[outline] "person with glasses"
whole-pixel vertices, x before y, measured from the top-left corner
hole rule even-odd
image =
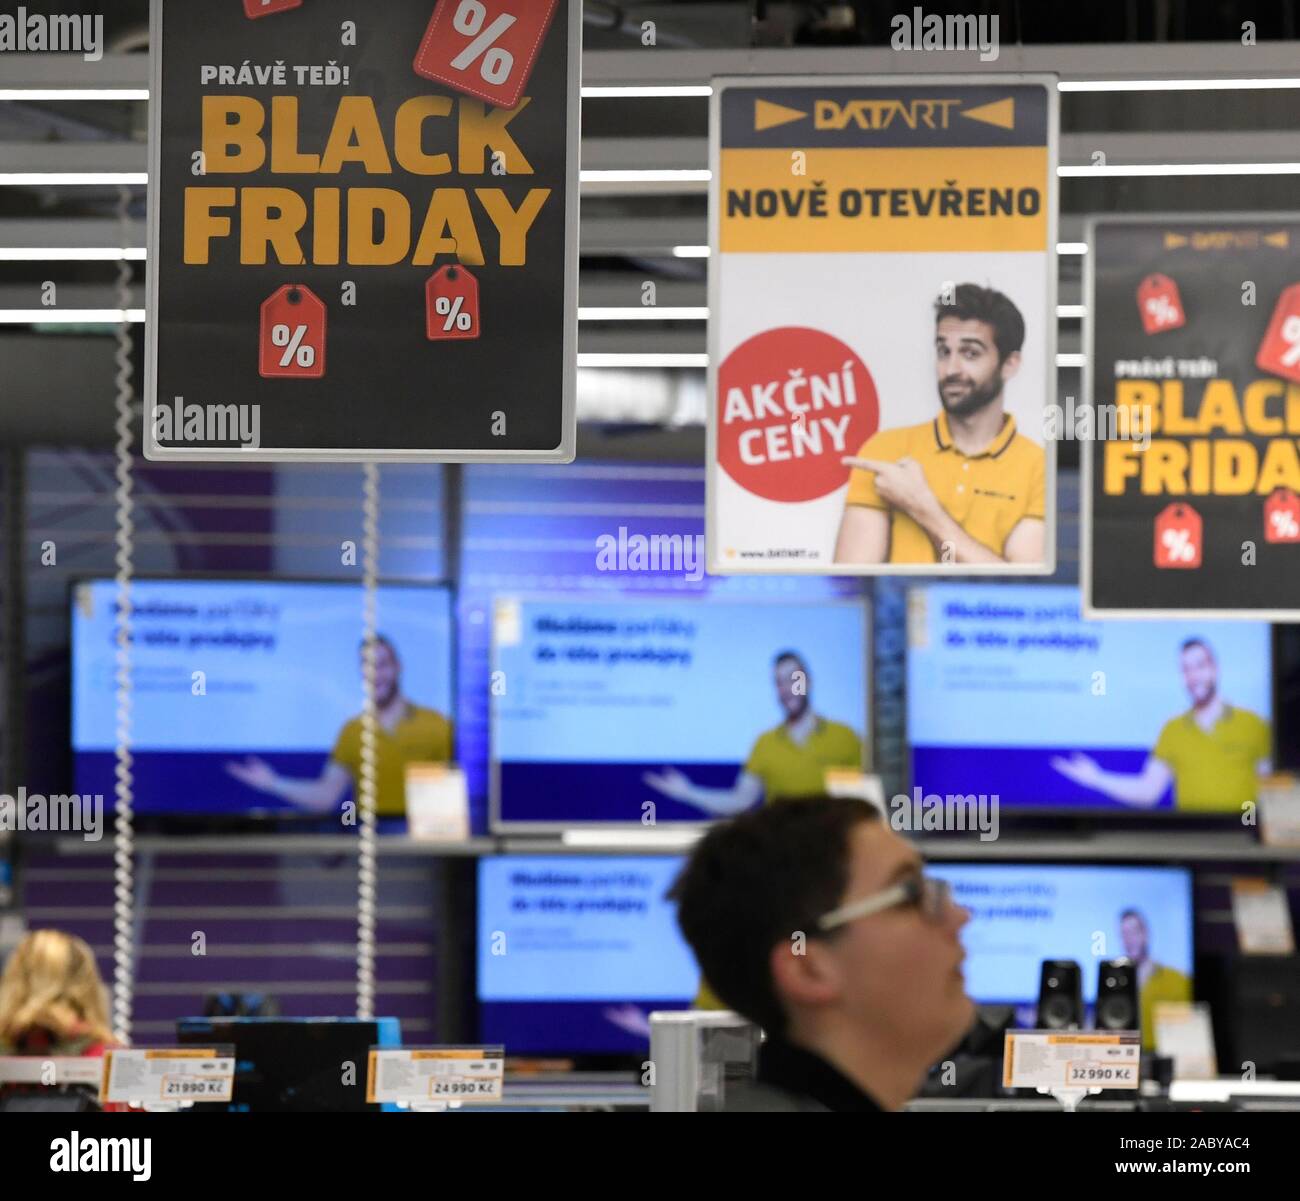
[[[917,1091],[929,1067],[957,1044],[975,1019],[975,1007],[965,991],[959,933],[971,915],[951,901],[946,884],[925,875],[919,855],[865,801],[820,797],[789,805],[768,806],[714,827],[700,840],[669,894],[678,905],[678,922],[705,976],[724,1003],[765,1030],[755,1081],[728,1090],[728,1111],[876,1111],[900,1109]]]

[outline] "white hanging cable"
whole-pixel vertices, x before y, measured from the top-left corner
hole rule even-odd
[[[376,825],[376,740],[375,665],[377,625],[378,533],[379,509],[379,472],[376,463],[366,463],[363,467],[363,707],[361,725],[361,750],[358,789],[359,829],[357,958],[357,1017],[366,1021],[374,1017],[375,987],[375,952],[377,912]]]
[[[117,1040],[129,1043],[132,1023],[134,978],[133,763],[131,752],[131,715],[132,693],[130,661],[132,606],[131,591],[134,549],[132,339],[129,321],[117,325],[116,382],[115,548],[116,622],[114,920],[114,960],[113,1027]],[[131,268],[125,260],[118,263],[117,282],[118,306],[124,315],[131,305]],[[130,190],[119,188],[118,214],[124,229],[128,226]]]

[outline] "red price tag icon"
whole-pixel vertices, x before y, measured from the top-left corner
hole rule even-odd
[[[304,0],[243,0],[245,13],[248,18],[255,19],[268,15],[300,7]]]
[[[1293,284],[1283,291],[1274,310],[1269,326],[1257,352],[1256,365],[1263,371],[1300,383],[1300,284]]]
[[[450,265],[439,269],[426,283],[426,332],[429,340],[452,340],[477,339],[480,335],[479,289],[477,279],[463,266]]]
[[[286,284],[261,305],[259,372],[263,378],[319,379],[325,375],[327,306],[305,285]]]
[[[1203,541],[1201,516],[1190,506],[1179,502],[1168,506],[1158,515],[1155,524],[1154,561],[1157,568],[1193,569],[1201,567]]]
[[[414,62],[415,73],[500,107],[513,108],[518,104],[558,5],[558,0],[439,0]]]
[[[1288,488],[1278,488],[1269,497],[1264,505],[1265,527],[1265,541],[1272,543],[1300,543],[1300,498],[1295,491]]]
[[[1137,291],[1137,301],[1145,333],[1152,334],[1181,327],[1186,323],[1184,310],[1176,283],[1166,275],[1156,273],[1147,277],[1141,283]]]

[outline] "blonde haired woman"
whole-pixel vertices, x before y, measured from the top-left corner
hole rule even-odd
[[[113,1041],[107,1010],[107,993],[90,947],[83,939],[57,930],[37,930],[27,934],[11,954],[0,977],[0,1055],[100,1056]]]

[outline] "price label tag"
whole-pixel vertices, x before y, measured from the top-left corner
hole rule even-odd
[[[1177,1080],[1194,1079],[1214,1080],[1218,1074],[1210,1006],[1204,1003],[1156,1001],[1154,1005],[1154,1035],[1157,1054],[1174,1059],[1174,1075]]]
[[[253,19],[300,7],[304,0],[243,0],[245,14],[248,18]]]
[[[232,1079],[212,1076],[208,1077],[180,1073],[164,1077],[162,1095],[164,1101],[180,1100],[227,1101],[232,1100]]]
[[[1300,783],[1291,775],[1278,775],[1266,778],[1260,782],[1259,793],[1260,827],[1262,840],[1266,845],[1300,847]]]
[[[411,762],[406,765],[406,805],[409,833],[412,838],[449,842],[459,842],[468,839],[470,832],[468,792],[464,771],[448,764],[432,762]]]
[[[831,796],[858,799],[868,802],[883,814],[887,813],[882,781],[880,776],[842,768],[828,768],[824,770],[823,783],[826,794]]]
[[[326,355],[326,306],[308,287],[298,284],[287,284],[280,288],[262,304],[259,346],[259,373],[264,378],[320,379],[325,375]]]
[[[101,1103],[152,1104],[174,1104],[187,1101],[229,1102],[233,1099],[234,1053],[231,1047],[135,1049],[113,1049],[106,1052],[100,1098]]]
[[[518,104],[558,5],[558,0],[439,0],[414,62],[415,73],[502,108],[513,108]]]
[[[1247,954],[1287,956],[1295,953],[1295,942],[1287,893],[1284,889],[1263,879],[1239,878],[1232,881],[1232,909],[1240,950]]]
[[[1189,504],[1175,503],[1166,507],[1157,517],[1155,524],[1154,549],[1154,563],[1157,568],[1184,569],[1196,569],[1202,565],[1203,535],[1202,518]]]
[[[370,1051],[366,1099],[371,1103],[417,1105],[444,1102],[476,1104],[501,1102],[503,1090],[504,1049],[499,1047],[436,1047],[374,1048]]]
[[[1272,543],[1300,543],[1300,495],[1288,488],[1283,487],[1275,490],[1267,499],[1264,507],[1265,529],[1265,541]]]
[[[1050,1091],[1086,1090],[1090,1088],[1138,1089],[1140,1077],[1141,1036],[1139,1031],[1121,1031],[1102,1033],[1013,1030],[1007,1032],[1004,1048],[1004,1086],[1011,1088],[1032,1088]]]
[[[429,340],[448,340],[477,339],[480,335],[479,288],[477,279],[461,265],[449,265],[439,269],[426,283],[426,332]]]
[[[1286,288],[1280,296],[1263,339],[1257,352],[1256,364],[1261,370],[1300,383],[1300,282]]]
[[[1180,327],[1186,324],[1185,313],[1177,285],[1170,277],[1157,273],[1145,278],[1138,287],[1137,300],[1144,329],[1147,334],[1153,334]]]

